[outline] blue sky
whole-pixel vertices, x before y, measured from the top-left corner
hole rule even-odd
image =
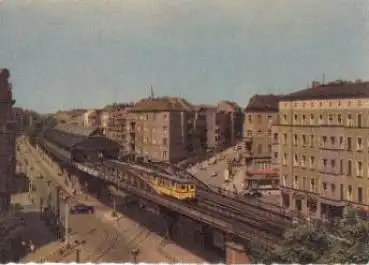
[[[369,26],[368,21],[369,1],[339,0],[141,0],[0,0],[0,67],[8,67],[11,71],[17,105],[45,112],[78,107],[100,107],[115,101],[121,102],[132,101],[147,96],[151,84],[157,95],[183,96],[194,103],[214,103],[221,99],[234,100],[243,107],[254,93],[284,93],[305,87],[314,79],[321,79],[324,72],[326,80],[345,79],[369,79]]]

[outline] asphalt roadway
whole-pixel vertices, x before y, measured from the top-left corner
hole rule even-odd
[[[69,215],[70,241],[86,242],[80,246],[80,260],[84,262],[96,262],[101,261],[120,262],[129,261],[131,258],[130,252],[123,237],[119,235],[114,227],[103,223],[93,214],[77,214],[73,215]],[[41,199],[44,206],[49,198],[52,205],[56,205],[56,185],[55,180],[52,176],[53,172],[42,163],[36,160],[34,156],[30,152],[29,148],[24,145],[26,144],[21,144],[21,157],[27,158],[33,168],[33,172],[26,172],[32,174],[33,183],[36,189],[37,198],[35,198],[35,203],[39,205]],[[49,261],[61,262],[73,262],[76,258],[76,251],[54,259]],[[60,213],[63,222],[65,214],[65,204],[61,200]],[[70,202],[72,205],[78,202],[72,198]],[[48,261],[47,254],[45,252],[46,261]],[[38,178],[41,174],[44,178]],[[100,205],[94,205],[95,208]]]

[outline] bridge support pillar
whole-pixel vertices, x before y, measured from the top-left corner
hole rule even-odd
[[[160,208],[160,213],[164,216],[165,222],[165,230],[166,228],[165,234],[165,238],[168,240],[173,240],[175,236],[176,232],[176,227],[177,217],[175,213],[165,208]]]
[[[251,260],[249,256],[247,254],[244,245],[231,240],[230,240],[226,242],[226,264],[251,264]]]

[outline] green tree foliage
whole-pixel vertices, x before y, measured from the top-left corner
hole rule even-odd
[[[302,264],[315,263],[325,264],[338,263],[354,263],[361,264],[369,262],[369,223],[356,218],[345,218],[328,225],[323,225],[301,224],[290,229],[286,232],[282,241],[279,247],[272,250],[264,249],[264,253],[258,261],[266,263],[276,262],[281,263],[298,263]]]

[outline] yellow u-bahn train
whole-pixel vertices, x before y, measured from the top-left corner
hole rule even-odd
[[[163,195],[168,196],[180,200],[196,200],[196,184],[193,180],[179,177],[178,176],[164,175],[162,174],[158,175],[154,174],[156,175],[150,177],[150,183],[153,188],[159,193]]]

